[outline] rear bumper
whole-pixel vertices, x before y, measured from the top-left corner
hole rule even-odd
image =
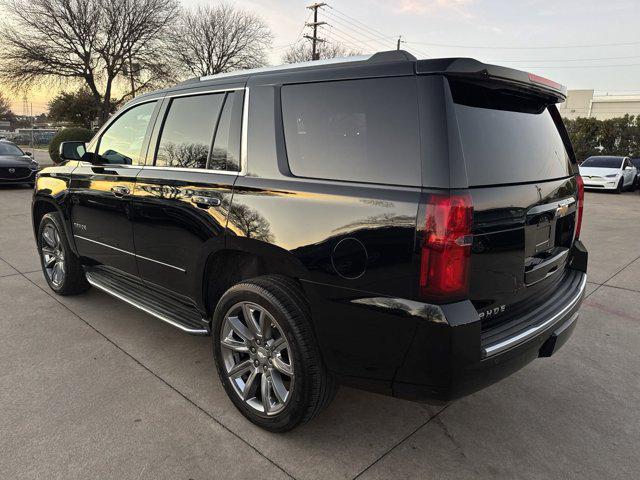
[[[422,401],[446,402],[477,391],[510,375],[538,357],[548,357],[555,353],[569,338],[578,320],[578,312],[585,294],[586,273],[575,270],[569,274],[570,280],[560,298],[555,298],[519,318],[512,319],[498,332],[481,332],[480,320],[468,322],[464,315],[472,315],[469,309],[470,305],[442,306],[443,312],[449,328],[443,333],[446,343],[439,356],[440,366],[434,369],[428,358],[415,342],[402,369],[398,373],[392,387],[394,396]],[[418,334],[417,341],[427,341]]]

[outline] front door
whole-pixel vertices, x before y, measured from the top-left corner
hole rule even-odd
[[[141,169],[141,162],[148,140],[148,135],[158,101],[152,101],[136,105],[126,110],[106,126],[89,148],[94,153],[95,163],[81,162],[74,171],[70,185],[71,199],[71,219],[74,238],[79,254],[95,263],[109,266],[133,275],[138,275],[131,223],[131,201],[136,177]]]
[[[240,132],[244,90],[239,88],[235,90],[196,94],[166,99],[153,134],[146,165],[137,176],[134,195],[134,238],[140,276],[148,282],[197,301],[201,292],[201,282],[208,255],[224,247],[224,236],[233,187],[239,168]]]

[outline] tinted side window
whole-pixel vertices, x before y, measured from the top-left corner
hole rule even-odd
[[[244,93],[242,90],[236,92],[227,94],[217,128],[208,168],[218,170],[239,171],[240,139],[242,112],[242,108]]]
[[[149,102],[129,109],[115,120],[102,135],[99,143],[98,154],[101,158],[102,162],[106,164],[116,164],[137,165],[142,163],[141,152],[148,126],[157,102]]]
[[[414,77],[355,80],[307,84],[287,85],[282,87],[282,104],[285,138],[290,169],[296,176],[404,185],[421,185],[421,175],[419,144],[419,132],[416,81]]]
[[[179,97],[172,99],[167,112],[162,129],[157,150],[155,164],[157,166],[192,168],[206,168],[210,150],[216,125],[225,95],[223,92],[218,94],[201,95],[186,97]]]

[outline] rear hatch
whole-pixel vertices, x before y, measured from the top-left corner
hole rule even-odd
[[[459,145],[473,206],[472,242],[469,278],[470,297],[482,320],[483,331],[502,323],[524,308],[536,308],[570,275],[566,270],[576,227],[578,190],[571,150],[554,103],[563,98],[561,93],[556,97],[548,90],[488,77],[484,79],[447,76],[448,110],[453,113],[455,124],[448,127]]]

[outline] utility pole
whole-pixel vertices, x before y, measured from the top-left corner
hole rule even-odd
[[[305,35],[303,37],[312,41],[312,56],[311,60],[319,60],[318,44],[326,41],[324,39],[318,38],[317,33],[318,26],[324,25],[327,23],[322,21],[318,22],[318,9],[326,5],[327,4],[323,2],[320,2],[307,6],[307,8],[313,10],[313,22],[305,24],[305,26],[313,28],[313,36]]]
[[[399,35],[397,42],[397,50],[400,50],[401,44],[405,42],[406,41],[402,40],[402,35]]]

